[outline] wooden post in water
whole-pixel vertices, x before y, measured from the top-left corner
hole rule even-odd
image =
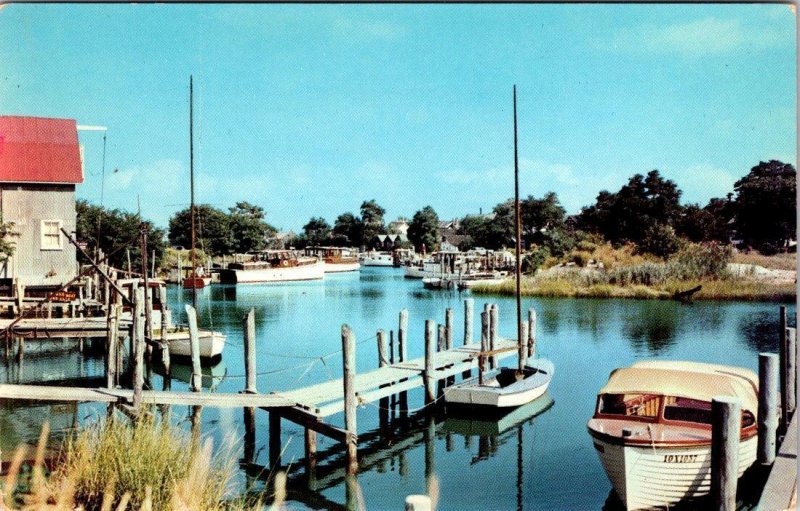
[[[269,461],[271,470],[280,469],[281,463],[281,418],[279,414],[276,410],[269,410]]]
[[[200,361],[199,342],[199,335],[197,323],[196,311],[193,306],[186,304],[185,309],[189,326],[190,350],[192,366],[192,373],[190,387],[193,392],[200,392],[202,388],[202,373]]]
[[[134,409],[139,410],[142,402],[142,395],[144,380],[144,334],[145,329],[144,318],[144,289],[137,286],[134,303],[132,331],[133,335],[131,339],[134,354],[133,361],[133,382],[134,386],[133,403]]]
[[[251,308],[243,318],[243,328],[245,345],[244,349],[245,357],[245,366],[246,380],[245,393],[257,393],[256,371],[256,342],[255,313],[254,308]]]
[[[255,447],[256,433],[255,408],[251,407],[243,407],[243,416],[245,428],[243,447],[243,455],[245,462],[251,464],[255,462]]]
[[[471,344],[473,339],[473,325],[474,303],[474,299],[470,298],[464,300],[464,308],[465,312],[464,319],[464,339],[463,344],[466,345]]]
[[[793,417],[796,407],[796,390],[797,370],[796,359],[797,355],[796,336],[796,328],[791,327],[787,327],[786,332],[786,350],[787,354],[786,361],[786,395],[787,423]]]
[[[445,333],[446,349],[449,350],[453,348],[454,322],[454,312],[452,308],[447,308],[445,315]]]
[[[110,389],[115,387],[117,366],[116,368],[116,352],[118,341],[118,331],[119,325],[117,313],[118,305],[111,305],[108,314],[108,326],[106,342],[105,358],[106,388]]]
[[[436,349],[435,344],[435,322],[432,320],[425,320],[425,350],[424,371],[423,375],[425,392],[425,404],[427,405],[434,402],[436,397],[435,392],[434,363],[434,358]]]
[[[713,501],[713,509],[723,511],[734,511],[736,507],[736,497],[739,461],[739,446],[741,430],[741,402],[737,399],[726,396],[719,396],[712,399],[712,435],[711,458],[711,494]]]
[[[527,361],[528,346],[527,348],[528,326],[526,321],[520,321],[520,325],[519,329],[520,335],[520,339],[518,339],[518,357],[519,361],[518,365],[518,369],[521,373],[524,369]]]
[[[386,332],[382,329],[378,329],[376,337],[377,341],[378,363],[379,368],[386,367],[389,363],[389,358],[387,354],[387,345]],[[385,429],[388,423],[389,401],[388,397],[379,399],[379,423],[382,429]]]
[[[536,350],[536,335],[537,317],[536,312],[534,308],[528,308],[528,358],[532,358],[535,354]]]
[[[779,380],[781,403],[780,428],[779,430],[781,434],[785,433],[788,427],[788,411],[787,388],[786,384],[787,380],[787,358],[788,360],[786,331],[787,323],[787,311],[786,306],[780,306],[779,327],[779,354],[780,358],[779,371]]]
[[[433,481],[435,476],[435,434],[436,430],[433,416],[430,413],[426,418],[426,428],[424,432],[425,452],[425,470],[426,492],[429,496],[432,492]]]
[[[160,344],[161,362],[164,368],[165,374],[164,378],[165,388],[164,390],[169,390],[171,377],[171,361],[167,333],[169,326],[168,311],[166,308],[165,290],[162,285],[162,301],[160,333]]]
[[[345,429],[347,432],[346,451],[347,455],[347,464],[346,471],[349,475],[357,473],[357,431],[355,381],[356,368],[355,349],[355,337],[352,331],[348,325],[343,325],[341,329],[343,360],[343,382],[345,425]]]
[[[495,351],[498,338],[499,309],[497,304],[493,304],[490,309],[490,321],[489,344],[489,350]],[[493,369],[497,367],[497,359],[494,355],[490,357],[490,368]]]
[[[402,309],[399,314],[398,337],[397,336],[398,346],[398,362],[401,363],[407,361],[407,340],[408,318],[408,309]],[[399,393],[398,400],[399,412],[401,417],[407,417],[408,409],[407,391],[403,391]]]
[[[769,465],[774,462],[776,454],[776,441],[778,422],[778,368],[779,360],[777,354],[767,353],[759,353],[759,385],[758,408],[758,440],[757,461],[762,464]]]
[[[316,482],[317,454],[317,432],[309,428],[305,428],[304,438],[305,454],[305,466],[308,485],[310,489],[314,489]]]
[[[436,333],[437,331],[437,336],[436,351],[438,352],[446,350],[446,327],[438,323]]]
[[[22,316],[24,308],[24,301],[25,287],[22,283],[21,278],[15,278],[14,281],[16,304],[16,312],[15,317],[19,317]]]

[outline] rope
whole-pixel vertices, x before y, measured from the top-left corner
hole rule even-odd
[[[439,401],[444,398],[445,394],[451,389],[445,388],[440,396],[439,396],[432,401],[418,408],[410,409],[402,409],[398,408],[398,412],[411,413],[415,413],[434,405]],[[373,402],[367,402],[363,400],[360,396],[356,396],[359,405],[363,407],[363,406],[368,405],[380,410],[392,412],[393,408],[389,408],[383,407]]]

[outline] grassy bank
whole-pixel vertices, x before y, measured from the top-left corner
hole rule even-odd
[[[794,300],[796,296],[796,288],[794,284],[767,284],[763,282],[730,279],[726,280],[667,280],[666,282],[652,285],[630,284],[623,285],[599,283],[584,283],[568,278],[556,278],[540,279],[529,277],[522,277],[522,296],[557,297],[658,299],[671,299],[675,293],[702,285],[701,290],[693,295],[693,299],[724,300],[774,301],[787,301]],[[499,284],[493,285],[480,285],[472,288],[473,293],[484,294],[515,295],[515,284],[512,279]]]
[[[231,451],[223,449],[223,454],[213,457],[211,441],[200,444],[184,431],[153,419],[145,419],[133,424],[118,418],[91,425],[76,433],[63,444],[56,458],[45,465],[46,426],[42,433],[33,463],[27,468],[22,460],[29,459],[23,446],[16,451],[0,494],[0,509],[49,510],[189,510],[210,511],[262,509],[260,503],[229,495],[228,490],[235,468],[235,458]],[[45,477],[46,465],[52,469]]]

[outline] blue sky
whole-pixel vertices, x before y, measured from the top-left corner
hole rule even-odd
[[[81,124],[108,126],[103,205],[135,211],[138,194],[143,215],[165,227],[171,214],[189,203],[188,76],[195,78],[195,166],[198,200],[224,209],[243,199],[265,207],[268,221],[281,228],[299,230],[311,216],[324,216],[331,224],[339,213],[357,210],[363,200],[374,198],[387,209],[387,219],[410,215],[430,203],[444,219],[487,210],[513,194],[512,84],[517,84],[522,195],[556,192],[570,214],[593,202],[600,189],[617,190],[631,175],[657,168],[684,191],[683,202],[701,202],[730,192],[734,182],[760,161],[773,158],[796,164],[796,17],[787,5],[10,5],[0,9],[0,114],[74,118]],[[78,196],[100,204],[102,134],[82,131],[86,171]]]

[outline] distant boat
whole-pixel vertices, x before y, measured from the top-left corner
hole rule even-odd
[[[529,403],[544,395],[548,389],[554,370],[552,362],[543,358],[539,358],[526,365],[519,379],[519,368],[509,367],[501,367],[485,375],[482,382],[476,377],[453,386],[445,390],[444,398],[447,404],[500,409],[509,409]]]
[[[319,280],[324,278],[325,263],[316,257],[303,256],[297,250],[266,250],[258,252],[247,254],[248,260],[241,262],[234,262],[229,264],[227,269],[220,271],[220,280],[225,283],[275,283],[297,281]]]
[[[390,267],[394,266],[394,258],[391,252],[383,252],[371,251],[360,254],[359,259],[362,266],[371,266]]]
[[[190,276],[183,279],[183,289],[199,289],[203,288],[211,283],[211,277],[204,277],[194,274]]]
[[[599,391],[594,415],[587,425],[595,449],[616,493],[629,510],[669,507],[678,502],[706,495],[710,492],[711,436],[711,401],[714,396],[728,396],[740,399],[742,403],[741,438],[739,446],[739,477],[755,462],[757,453],[758,377],[753,371],[736,367],[690,362],[662,361],[643,361],[612,372],[606,385]]]
[[[309,247],[305,249],[305,255],[319,258],[324,261],[324,273],[334,273],[358,271],[361,267],[357,257],[352,249],[344,247],[334,247],[316,246],[314,247]]]

